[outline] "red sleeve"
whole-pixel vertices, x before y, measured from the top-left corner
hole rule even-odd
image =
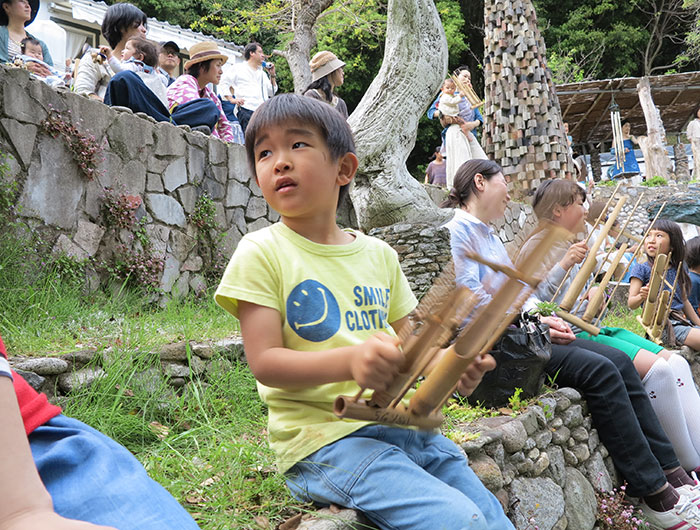
[[[39,393],[28,384],[23,377],[13,371],[14,387],[19,405],[26,432],[28,434],[54,417],[61,413],[61,409],[58,407],[49,403],[46,395]],[[0,355],[7,358],[6,348],[0,336]]]

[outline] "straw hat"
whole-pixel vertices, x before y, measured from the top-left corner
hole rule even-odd
[[[309,64],[312,72],[312,82],[316,81],[340,68],[344,67],[346,63],[338,59],[336,55],[329,51],[320,51],[314,55]]]
[[[190,67],[195,64],[214,59],[221,59],[224,63],[228,60],[227,56],[222,54],[214,42],[202,42],[194,45],[189,49],[190,58],[184,65],[184,69],[186,70]]]
[[[25,26],[31,24],[34,20],[37,14],[39,7],[39,0],[29,0],[30,7],[31,11],[31,15],[29,20],[24,23]],[[9,22],[7,14],[1,4],[10,3],[11,0],[3,0],[0,4],[0,26],[7,26]]]

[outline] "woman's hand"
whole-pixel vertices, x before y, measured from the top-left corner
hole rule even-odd
[[[51,71],[45,66],[36,62],[32,61],[27,61],[25,64],[26,68],[33,73],[38,76],[44,78],[51,75]]]
[[[553,343],[564,345],[568,344],[576,338],[573,332],[567,323],[559,317],[553,316],[549,316],[547,317],[541,317],[541,321],[550,327],[550,337]]]

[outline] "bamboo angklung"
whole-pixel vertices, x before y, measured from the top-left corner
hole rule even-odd
[[[645,193],[642,193],[629,214],[623,226],[618,232],[618,234],[601,262],[594,275],[594,278],[603,272],[606,263],[608,263],[610,255],[617,245],[634,215]],[[587,298],[595,283],[591,282],[589,286],[583,294],[577,297],[579,301],[573,313],[578,313],[583,303]],[[607,275],[607,273],[597,288],[601,289],[605,289],[613,274]],[[612,270],[614,274],[616,268],[622,260],[624,253],[619,258],[615,263],[610,263],[608,270]],[[590,323],[590,320],[584,316],[583,320]]]
[[[453,81],[459,92],[463,97],[465,97],[473,109],[480,107],[484,102],[481,98],[477,95],[472,86],[469,85],[462,82],[457,74],[454,73],[450,76]]]
[[[521,278],[530,278],[535,287],[539,280],[532,279],[543,258],[550,250],[554,242],[565,237],[566,230],[553,226],[533,251],[531,257],[519,271],[499,267],[508,278],[486,306],[478,309],[473,318],[453,344],[441,352],[440,359],[410,399],[407,408],[402,401],[405,393],[423,374],[425,369],[437,354],[442,342],[430,342],[443,336],[464,320],[450,314],[450,307],[460,306],[462,310],[475,304],[477,298],[464,287],[455,294],[457,302],[450,298],[414,335],[409,336],[406,342],[406,358],[400,374],[387,391],[374,393],[370,400],[357,399],[360,396],[339,396],[334,403],[334,412],[339,417],[401,425],[412,425],[422,429],[431,429],[441,425],[443,418],[439,408],[452,394],[462,375],[474,359],[491,348],[495,334],[502,332],[517,314],[514,310],[514,302],[524,302],[524,297],[519,296],[526,287]]]
[[[631,265],[640,254],[642,250],[647,237],[652,227],[660,215],[667,203],[665,201],[657,212],[654,218],[649,225],[642,236],[641,241],[635,250],[631,258],[620,276],[624,278]],[[599,313],[594,325],[598,326],[608,306],[620,284],[618,281],[613,289]]]
[[[643,306],[642,315],[637,315],[637,320],[643,327],[649,338],[657,344],[661,344],[662,331],[668,316],[669,310],[676,287],[679,274],[683,263],[679,264],[673,285],[668,284],[666,276],[671,264],[671,253],[667,254],[658,254],[654,261],[649,281],[649,292]],[[670,291],[664,287],[670,287]]]

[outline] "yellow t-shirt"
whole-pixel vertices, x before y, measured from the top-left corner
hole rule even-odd
[[[355,240],[348,245],[324,245],[315,243],[299,235],[281,222],[247,235],[240,241],[215,294],[216,303],[238,317],[238,299],[276,309],[281,315],[284,346],[297,351],[317,351],[361,343],[379,331],[396,335],[389,324],[407,315],[416,306],[416,300],[399,265],[396,252],[384,242],[352,230]],[[270,444],[277,456],[277,465],[282,473],[300,460],[324,446],[343,437],[368,424],[360,421],[338,419],[333,412],[333,402],[338,395],[354,395],[360,390],[354,380],[291,390],[268,387],[257,382],[259,394],[269,409],[268,427]]]

